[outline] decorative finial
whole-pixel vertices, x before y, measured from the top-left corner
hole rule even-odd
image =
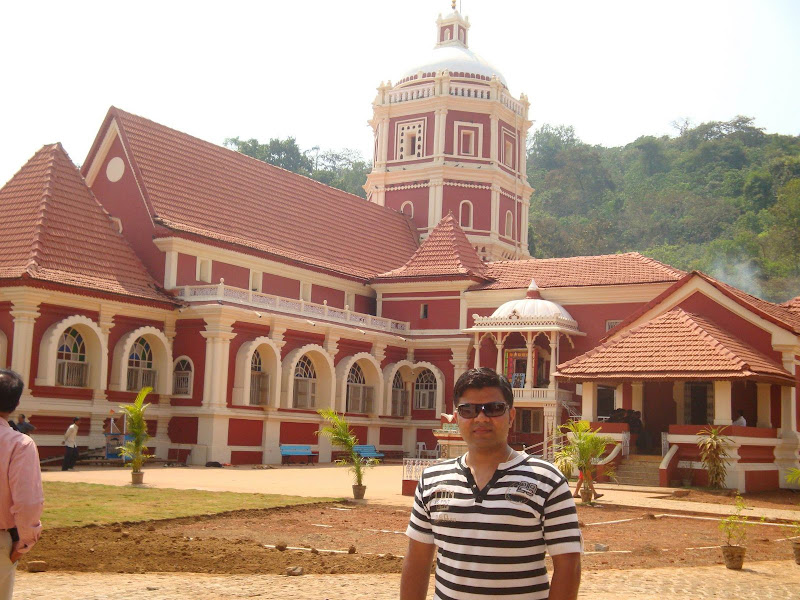
[[[456,0],[452,0],[451,4],[452,6],[452,10],[456,11]]]

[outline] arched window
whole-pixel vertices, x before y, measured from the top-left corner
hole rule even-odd
[[[405,388],[405,384],[399,371],[395,373],[392,384],[392,398],[391,415],[393,416],[406,417],[409,413],[409,404],[408,400],[409,396],[409,391]]]
[[[471,202],[467,200],[463,200],[460,205],[460,216],[459,223],[462,228],[473,228],[473,207]]]
[[[424,369],[417,377],[414,386],[414,409],[430,410],[435,408],[436,392],[437,385],[435,375],[428,369]]]
[[[157,372],[153,367],[153,354],[149,342],[143,337],[139,337],[133,345],[128,360],[127,383],[126,389],[129,391],[137,391],[145,387],[156,387]]]
[[[401,207],[401,213],[410,217],[413,218],[414,206],[412,202],[408,201],[403,203]]]
[[[193,374],[192,362],[188,359],[184,358],[176,361],[173,373],[173,395],[191,396],[192,392]]]
[[[263,369],[262,357],[259,350],[255,350],[251,358],[250,381],[250,397],[249,401],[251,406],[255,406],[266,405],[268,401],[269,375]]]
[[[511,211],[507,211],[505,217],[505,237],[512,239],[514,239],[513,230],[513,215]]]
[[[452,34],[449,28],[445,30],[445,41],[448,41],[452,39]]]
[[[346,412],[363,413],[367,414],[373,412],[374,404],[374,392],[373,387],[368,386],[362,368],[355,362],[348,373],[347,383]]]
[[[75,329],[71,327],[65,330],[61,336],[57,349],[57,360],[56,381],[57,385],[75,387],[86,387],[88,378],[88,364],[86,360],[86,347],[82,335]]]
[[[304,355],[298,362],[295,368],[293,398],[295,408],[313,408],[315,405],[316,391],[316,374],[314,366],[310,359]]]

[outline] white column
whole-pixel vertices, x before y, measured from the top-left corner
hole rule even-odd
[[[555,374],[557,369],[558,361],[560,338],[559,332],[550,332],[550,351],[551,355],[550,359],[549,380],[549,389],[553,390],[556,389],[556,385]]]
[[[797,408],[796,404],[797,386],[783,386],[781,389],[781,429],[784,434],[796,435],[798,431],[797,426]],[[793,349],[791,352],[782,352],[782,359],[783,367],[791,374],[795,375],[795,354]]]
[[[616,386],[614,396],[614,408],[616,409],[623,408],[623,396],[624,384],[620,384]]]
[[[499,236],[500,226],[499,210],[500,198],[500,188],[497,184],[492,184],[491,189],[491,196],[490,209],[491,213],[490,226],[490,237],[496,238]]]
[[[544,435],[543,440],[543,455],[545,459],[549,459],[551,443],[558,425],[557,420],[557,407],[554,405],[548,405],[544,407],[543,424],[543,431]]]
[[[388,148],[389,134],[390,120],[388,116],[382,119],[379,126],[379,155],[378,160],[381,164],[384,168],[388,160]]]
[[[644,394],[643,392],[644,386],[643,382],[634,382],[631,384],[632,388],[632,410],[641,412],[641,419],[644,423],[644,415],[643,404]]]
[[[35,321],[40,315],[38,309],[39,301],[20,300],[13,302],[10,313],[14,323],[12,350],[11,369],[19,374],[23,379],[25,386],[23,394],[30,395],[31,371],[31,359],[33,344],[33,336]],[[39,359],[44,360],[45,356]]]
[[[164,288],[168,290],[173,289],[177,287],[178,251],[171,250],[166,252],[165,263]]]
[[[490,160],[497,163],[498,157],[498,136],[499,126],[498,128],[499,118],[495,115],[490,115]]]
[[[191,452],[191,463],[197,465],[203,465],[208,461],[216,461],[222,463],[230,462],[231,452],[228,443],[228,417],[218,414],[203,414],[198,419],[198,442]]]
[[[535,343],[531,332],[526,332],[526,339],[527,357],[526,372],[524,388],[530,390],[533,386],[533,373],[534,371],[533,366],[534,354],[533,350]]]
[[[732,425],[732,386],[730,381],[724,381],[716,380],[714,383],[714,425]]]
[[[684,397],[685,385],[685,381],[675,381],[673,384],[673,400],[676,405],[676,424],[682,425],[685,424],[685,418],[684,411],[685,401]]]
[[[761,427],[768,428],[772,427],[771,420],[771,385],[767,383],[757,383],[757,427]]]
[[[437,181],[431,181],[431,183],[434,187],[434,221],[428,225],[433,229],[443,217],[443,192],[444,184],[442,179]]]
[[[154,454],[159,458],[166,459],[168,455],[170,441],[168,434],[168,426],[170,418],[168,414],[159,414],[157,418],[156,433],[153,440],[152,449]]]
[[[103,305],[101,308],[98,319],[98,325],[103,335],[101,354],[100,375],[100,387],[93,390],[93,398],[95,404],[107,399],[106,391],[108,387],[109,350],[109,334],[114,325],[114,314]],[[161,397],[161,401],[167,400],[169,399]]]
[[[435,128],[434,151],[434,156],[437,162],[443,162],[444,158],[446,135],[446,131],[447,109],[441,108],[443,109],[437,109],[435,115]]]
[[[474,343],[474,355],[473,368],[478,369],[480,366],[480,349],[481,341],[477,332],[474,335],[475,340]]]
[[[597,384],[594,382],[584,382],[582,385],[582,414],[581,419],[586,421],[593,422],[597,421]]]
[[[206,330],[200,333],[206,340],[205,374],[204,378],[203,401],[204,406],[226,407],[230,342],[235,336],[230,325],[222,322],[211,322],[206,324]]]
[[[497,350],[496,367],[495,369],[497,373],[502,373],[503,361],[503,347],[504,337],[502,333],[499,333],[495,344]]]

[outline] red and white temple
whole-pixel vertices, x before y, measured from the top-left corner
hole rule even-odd
[[[4,215],[0,228],[0,363],[21,373],[27,384],[19,411],[30,416],[42,456],[61,454],[62,435],[74,416],[80,416],[80,447],[101,447],[108,414],[146,385],[154,387],[149,425],[156,454],[202,464],[209,460],[238,464],[280,462],[279,444],[311,444],[323,462],[332,459],[330,443],[317,437],[320,407],[345,411],[361,442],[397,456],[435,447],[442,412],[452,412],[452,383],[464,370],[477,364],[502,370],[514,383],[517,417],[511,442],[520,446],[538,444],[547,455],[546,436],[571,415],[600,422],[616,407],[641,410],[645,430],[666,453],[661,469],[664,483],[680,462],[696,465],[695,433],[706,423],[729,425],[741,408],[750,426],[728,430],[736,445],[728,484],[744,490],[783,487],[785,470],[798,464],[798,357],[800,353],[800,299],[781,305],[761,300],[700,273],[686,273],[636,253],[533,260],[527,251],[530,188],[525,165],[529,102],[510,93],[503,75],[469,49],[469,21],[455,11],[437,21],[436,44],[428,60],[380,87],[373,105],[374,167],[365,184],[368,201],[111,107],[80,170],[59,144],[44,146],[0,191]]]

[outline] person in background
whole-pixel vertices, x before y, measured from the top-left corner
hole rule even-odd
[[[29,436],[37,428],[26,420],[26,416],[20,413],[18,422],[16,427],[19,432]]]
[[[64,436],[65,453],[64,459],[62,465],[62,471],[66,471],[74,468],[76,462],[78,457],[77,437],[78,433],[78,426],[79,418],[75,417],[72,424],[67,429]]]
[[[24,385],[19,375],[11,370],[0,370],[0,600],[12,600],[16,563],[22,555],[29,551],[39,538],[42,527],[40,520],[44,501],[38,452],[35,444],[31,438],[13,430],[8,423],[9,416],[17,407]]]
[[[744,411],[740,409],[738,412],[738,416],[739,415],[737,419],[733,421],[732,425],[737,426],[741,426],[745,427],[747,426],[747,422],[744,416]]]

